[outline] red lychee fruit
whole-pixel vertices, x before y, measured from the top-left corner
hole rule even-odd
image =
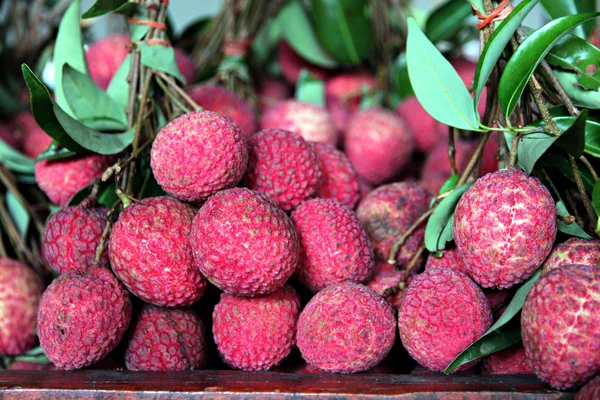
[[[332,284],[347,281],[361,282],[368,278],[373,268],[373,250],[367,233],[354,213],[350,209],[334,200],[324,199],[313,199],[303,203],[293,212],[291,217],[299,233],[301,245],[301,256],[295,275],[301,283],[313,291],[318,291]]]
[[[569,265],[585,265],[597,267],[600,261],[600,241],[596,240],[577,238],[572,237],[563,243],[557,245],[552,251],[544,263],[542,273],[547,273],[558,268]]]
[[[396,115],[390,111],[378,108],[370,108],[355,113],[348,123],[345,139],[345,148],[347,155],[359,174],[370,182],[376,184],[380,184],[394,178],[410,160],[414,146],[414,140],[411,133],[407,129],[403,121]]]
[[[283,76],[290,84],[295,85],[302,69],[306,70],[318,79],[324,80],[329,75],[329,71],[326,69],[311,63],[307,61],[297,54],[291,46],[286,42],[282,40],[279,45],[278,54],[278,62]]]
[[[3,257],[0,260],[0,355],[19,355],[34,347],[36,343],[36,317],[41,296],[44,289],[42,280],[30,267],[18,261]]]
[[[196,265],[207,279],[224,291],[232,294],[244,296],[254,296],[269,293],[281,288],[294,271],[299,260],[300,244],[298,234],[290,218],[266,196],[258,192],[243,188],[235,188],[219,192],[207,200],[194,219],[191,238]]]
[[[520,342],[508,348],[492,354],[484,359],[482,363],[482,374],[534,374],[534,372],[529,361],[526,356],[524,347]]]
[[[80,190],[91,183],[97,178],[101,176],[105,170],[109,167],[113,159],[113,157],[96,154],[89,155],[51,161],[47,160],[43,160],[36,163],[35,170],[35,175],[37,183],[51,201],[62,207],[66,206],[69,200]]]
[[[13,128],[17,130],[21,141],[21,146],[23,153],[31,158],[36,158],[49,147],[53,140],[50,136],[45,133],[39,126],[35,120],[31,112],[23,112],[16,115],[12,122]]]
[[[374,265],[372,276],[364,285],[371,289],[384,298],[397,310],[400,306],[405,291],[399,288],[400,283],[405,281],[407,273],[408,271],[400,270],[394,265],[386,263],[379,263]]]
[[[323,143],[313,143],[313,148],[319,158],[322,174],[322,180],[318,195],[323,198],[336,200],[352,209],[356,206],[360,198],[360,190],[359,186],[358,175],[354,167],[345,154],[331,145]]]
[[[600,376],[597,376],[585,385],[575,396],[575,400],[595,400],[600,399]]]
[[[190,238],[195,211],[191,206],[169,197],[155,197],[145,199],[124,209],[112,229],[108,247],[111,266],[116,275],[132,293],[146,302],[159,306],[174,307],[191,305],[201,297],[206,287],[206,281],[195,266]]]
[[[433,195],[437,194],[443,185],[452,175],[452,170],[448,152],[448,147],[447,138],[445,142],[440,144],[429,153],[426,158],[421,171],[421,176],[420,183],[427,191]],[[455,159],[457,166],[462,165],[463,161],[471,150],[473,144],[460,140],[455,140]]]
[[[454,237],[459,254],[470,276],[482,287],[503,289],[508,288],[528,278],[550,253],[557,231],[557,214],[554,201],[548,189],[537,179],[518,169],[510,168],[486,175],[475,182],[464,194],[457,205],[454,216]]]
[[[537,376],[555,388],[562,390],[583,384],[600,371],[600,313],[600,268],[586,266],[566,266],[542,275],[533,286],[527,296],[521,314],[521,331],[526,354]],[[534,242],[529,240],[529,245]]]
[[[400,337],[404,346],[411,356],[420,364],[434,371],[443,371],[456,356],[477,339],[492,325],[493,320],[491,308],[481,289],[466,275],[449,269],[439,268],[431,268],[414,278],[407,290],[399,310],[399,325]],[[472,366],[467,364],[460,368],[461,370]]]
[[[257,124],[254,111],[251,105],[237,96],[237,95],[223,86],[219,86],[203,84],[204,85],[197,85],[189,89],[189,96],[200,106],[206,110],[216,112],[230,118],[238,125],[246,137],[250,137],[257,129]]]
[[[308,141],[328,143],[332,145],[336,145],[338,141],[338,132],[330,115],[326,110],[314,104],[301,102],[294,100],[286,100],[278,103],[266,111],[263,115],[261,122],[261,129],[269,129],[274,128],[291,131],[298,134]]]
[[[8,370],[24,370],[28,371],[33,370],[54,370],[57,368],[51,363],[46,362],[46,363],[27,361],[15,360],[8,366]]]
[[[128,293],[107,268],[92,268],[85,274],[75,271],[66,273],[58,277],[44,292],[40,305],[38,316],[38,333],[41,347],[46,355],[58,368],[69,370],[82,368],[101,360],[120,342],[128,327],[131,317],[131,303]]]
[[[395,318],[393,309],[387,301],[365,286],[350,281],[329,286],[315,295],[306,306],[300,315],[297,334],[298,347],[305,361],[311,365],[327,372],[340,373],[354,373],[368,370],[378,364],[387,356],[395,341]]]
[[[362,98],[364,94],[375,90],[378,85],[374,76],[367,72],[362,71],[351,72],[340,74],[327,80],[325,87],[326,102],[327,108],[333,119],[338,130],[344,131],[348,121],[352,115],[359,109]]]
[[[261,85],[257,93],[259,102],[259,108],[262,114],[269,108],[275,105],[280,101],[285,100],[291,97],[291,90],[284,82],[273,79],[266,79]]]
[[[369,193],[359,204],[357,210],[357,216],[366,229],[373,245],[376,261],[387,262],[393,245],[429,207],[430,195],[416,183],[403,182],[382,186]],[[421,226],[413,233],[399,249],[396,260],[401,267],[406,267],[413,258],[423,243],[425,226]]]
[[[290,352],[296,341],[296,329],[300,308],[300,299],[291,286],[286,285],[272,293],[262,296],[250,298],[223,293],[213,312],[213,335],[222,358],[231,367],[248,371],[267,370],[282,361]]]
[[[194,62],[189,55],[179,48],[175,48],[175,57],[178,68],[182,75],[185,79],[187,84],[191,84],[194,82],[196,75],[196,67]]]
[[[125,365],[128,370],[141,371],[160,371],[193,370],[202,368],[206,362],[207,350],[206,335],[203,323],[193,310],[188,308],[167,309],[145,304],[136,319],[133,323],[125,346],[124,355]]]
[[[246,142],[240,128],[227,117],[211,111],[190,112],[177,118],[161,129],[152,145],[151,158],[151,166],[154,176],[161,187],[170,194],[185,201],[200,201],[222,189],[233,187],[239,183],[246,169],[248,158]]]
[[[447,142],[448,132],[448,128],[429,115],[421,105],[417,99],[413,96],[402,101],[396,109],[396,113],[403,119],[408,127],[411,131],[414,137],[416,149],[424,153],[428,153],[436,148],[443,141]]]
[[[433,254],[430,254],[427,260],[425,268],[427,269],[436,268],[452,269],[452,270],[466,274],[468,277],[468,272],[456,249],[451,249],[441,252],[442,257],[437,257]]]
[[[498,154],[499,150],[498,139],[498,134],[494,131],[486,142],[481,160],[481,164],[480,177],[498,170]],[[475,154],[478,143],[476,142],[471,143],[470,147],[465,155],[461,160],[457,160],[457,164],[461,172],[465,170],[473,155]]]
[[[374,190],[374,186],[365,179],[359,175],[358,177],[358,181],[360,194],[360,198],[363,199],[372,191]]]
[[[483,291],[490,304],[490,306],[494,312],[501,310],[507,303],[511,298],[513,291],[509,289],[510,290],[504,290],[484,289]]]
[[[73,271],[85,272],[92,266],[96,255],[96,249],[101,240],[102,234],[107,222],[106,215],[108,211],[108,207],[96,207],[90,202],[85,202],[79,205],[63,208],[51,216],[47,221],[42,241],[42,251],[44,258],[52,270],[58,274]],[[100,266],[108,267],[108,254],[104,252],[100,260]]]
[[[248,188],[267,194],[282,210],[290,211],[306,200],[317,195],[321,185],[322,177],[321,168],[318,157],[313,147],[297,134],[287,131],[276,129],[260,130],[248,140],[248,150],[249,158],[247,171],[243,181]]]

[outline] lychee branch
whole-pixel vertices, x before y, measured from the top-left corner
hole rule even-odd
[[[388,259],[389,264],[396,264],[396,257],[399,249],[406,241],[419,227],[422,224],[430,217],[437,205],[437,201],[434,205],[418,218],[392,246]]]
[[[597,224],[598,219],[590,200],[588,196],[579,171],[575,158],[571,154],[567,154],[568,158],[573,174],[576,185],[580,194],[587,214],[589,219],[590,230],[595,232]],[[598,232],[597,235],[600,235]]]
[[[102,256],[105,250],[107,240],[109,236],[112,226],[112,222],[113,216],[116,210],[121,203],[121,201],[119,198],[107,213],[106,217],[107,221],[104,229],[99,243],[96,248],[96,252],[93,264],[93,266],[98,267],[100,263]]]
[[[586,167],[592,176],[594,180],[594,182],[598,181],[598,176],[594,168],[584,155],[583,155],[579,157],[579,159]]]

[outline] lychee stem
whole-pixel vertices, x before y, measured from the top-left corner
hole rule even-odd
[[[579,157],[579,159],[587,168],[592,176],[594,180],[594,182],[598,181],[598,176],[595,170],[591,164],[584,155],[583,155]]]
[[[598,221],[597,216],[591,203],[588,196],[579,171],[575,158],[571,154],[567,154],[568,158],[574,177],[575,182],[578,189],[589,219],[590,230],[596,232],[597,235],[600,235],[596,230],[597,223]]]
[[[92,268],[100,267],[100,261],[102,258],[103,253],[105,249],[107,240],[112,227],[112,219],[115,211],[121,202],[121,200],[117,200],[115,203],[107,213],[106,218],[106,224],[104,229],[99,243],[96,248],[96,252],[93,264],[92,263]]]
[[[415,232],[418,227],[426,221],[435,209],[435,205],[434,205],[418,218],[393,245],[390,251],[388,259],[389,264],[396,264],[396,257],[400,247],[404,244],[409,237]]]
[[[449,156],[452,173],[452,175],[454,175],[458,174],[458,169],[456,164],[455,155],[455,134],[457,133],[457,129],[453,127],[449,126],[449,137],[448,156]]]
[[[515,135],[512,141],[510,152],[509,165],[509,167],[516,167],[516,166],[518,159],[518,147],[521,139],[522,133],[517,133],[519,134]]]

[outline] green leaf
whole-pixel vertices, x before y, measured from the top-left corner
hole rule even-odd
[[[44,160],[52,160],[63,159],[72,157],[76,155],[76,153],[61,146],[59,142],[54,139],[51,144],[45,151],[38,155],[37,161]]]
[[[460,174],[454,174],[444,182],[444,183],[437,194],[442,194],[452,190],[455,188],[460,178]]]
[[[115,192],[116,190],[116,185],[114,180],[110,180],[109,182],[102,182],[99,189],[97,199],[98,199],[98,203],[108,207],[112,207],[118,199],[118,197]],[[70,199],[67,205],[72,206],[80,204],[85,199],[90,196],[92,184],[90,184],[79,191]]]
[[[578,73],[563,71],[555,69],[554,74],[565,90],[575,105],[592,109],[600,109],[600,91],[594,90],[586,90],[579,82],[579,77]]]
[[[537,66],[555,44],[571,30],[583,22],[596,18],[600,13],[589,13],[563,17],[550,22],[532,33],[525,39],[514,53],[506,65],[499,84],[499,93],[498,97],[501,108],[506,116],[511,115],[518,103],[527,83]]]
[[[5,142],[0,138],[0,164],[4,164],[7,168],[13,171],[20,173],[34,173],[35,162],[30,158],[24,155]]]
[[[557,226],[560,232],[573,236],[579,237],[585,239],[592,239],[592,237],[588,234],[575,222],[568,224],[564,223],[559,218]],[[557,214],[561,216],[566,217],[571,216],[567,209],[563,201],[559,200],[556,204]]]
[[[559,138],[556,143],[567,151],[576,158],[582,157],[585,149],[586,129],[586,124],[589,112],[586,108],[579,115],[573,123]]]
[[[302,57],[314,64],[327,68],[335,68],[338,64],[337,60],[327,53],[322,47],[314,32],[313,27],[304,10],[299,0],[292,0],[282,7],[277,18],[282,33],[285,39],[296,52]]]
[[[58,105],[70,116],[74,115],[65,97],[65,91],[62,82],[62,73],[64,65],[68,64],[74,69],[84,74],[88,73],[82,40],[80,25],[80,0],[75,0],[68,8],[62,18],[60,23],[55,46],[53,59],[55,71],[54,77],[55,81],[54,91]]]
[[[437,44],[442,41],[451,39],[463,28],[468,17],[472,15],[472,8],[470,4],[463,0],[451,0],[444,3],[433,11],[427,20],[425,29],[425,33],[432,42]]]
[[[410,79],[408,71],[408,66],[406,60],[406,53],[401,53],[392,65],[391,75],[390,73],[393,102],[394,109],[403,100],[414,95],[414,91],[410,82]]]
[[[573,35],[566,35],[548,54],[545,59],[552,65],[578,73],[578,81],[580,85],[589,90],[596,90],[600,89],[600,49],[585,40]]]
[[[164,72],[172,76],[184,84],[187,84],[185,79],[179,70],[176,60],[174,48],[160,45],[149,45],[146,43],[140,43],[139,47],[141,55],[140,59],[142,64],[153,69]]]
[[[593,0],[542,0],[541,2],[543,6],[549,14],[552,19],[556,19],[562,17],[582,13],[587,13],[597,11]],[[578,37],[586,38],[591,32],[593,30],[594,24],[589,22],[575,28],[574,32]]]
[[[17,198],[13,193],[9,191],[6,195],[6,205],[11,217],[20,233],[22,237],[25,237],[31,219],[29,213],[25,207]]]
[[[116,10],[129,1],[127,0],[97,0],[82,16],[83,19],[98,17]]]
[[[442,199],[430,217],[425,230],[425,246],[429,252],[433,252],[440,251],[445,249],[446,242],[453,240],[452,228],[454,211],[458,202],[462,196],[471,185],[469,182],[457,188],[446,197]]]
[[[519,313],[531,288],[539,278],[542,270],[538,268],[533,274],[516,292],[513,298],[500,318],[476,341],[464,350],[449,364],[444,373],[448,374],[454,371],[459,367],[470,362],[516,343],[520,340],[520,330],[513,331],[511,330],[498,330],[510,321]]]
[[[474,107],[477,109],[481,94],[496,64],[500,58],[505,48],[516,31],[524,19],[540,0],[525,0],[518,5],[510,14],[495,30],[483,49],[477,65],[473,84],[474,98]]]
[[[408,22],[409,30],[407,46],[407,56],[408,70],[411,83],[417,98],[426,111],[435,119],[447,125],[466,130],[478,130],[478,116],[473,106],[473,100],[468,90],[455,70],[439,51],[427,38],[419,28],[414,19],[409,18]]]
[[[307,71],[303,69],[300,73],[296,86],[296,92],[295,96],[298,101],[315,104],[321,107],[325,107],[325,86],[324,82],[316,78]]]
[[[518,151],[518,163],[527,173],[531,173],[533,169],[538,161],[554,143],[558,140],[558,136],[552,136],[545,133],[533,133],[522,138],[519,144]]]
[[[123,62],[111,80],[107,89],[106,93],[116,102],[121,105],[122,109],[124,110],[128,104],[129,94],[129,89],[130,87],[127,78],[130,70],[131,60],[131,55],[128,55]]]
[[[467,0],[471,5],[473,8],[481,12],[481,13],[485,13],[485,8],[483,2],[483,0]]]
[[[340,61],[344,63],[359,64],[369,56],[372,46],[372,32],[371,21],[367,14],[367,2],[360,0],[312,0],[312,13],[316,32],[321,43],[328,53],[332,54]]]

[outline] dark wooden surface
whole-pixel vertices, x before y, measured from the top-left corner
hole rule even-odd
[[[0,399],[45,399],[49,398],[72,399],[188,399],[196,398],[213,399],[387,399],[391,398],[406,399],[572,399],[574,393],[563,393],[552,390],[533,376],[430,376],[361,374],[355,375],[307,375],[261,372],[252,373],[232,371],[151,372],[105,371],[0,371]]]

